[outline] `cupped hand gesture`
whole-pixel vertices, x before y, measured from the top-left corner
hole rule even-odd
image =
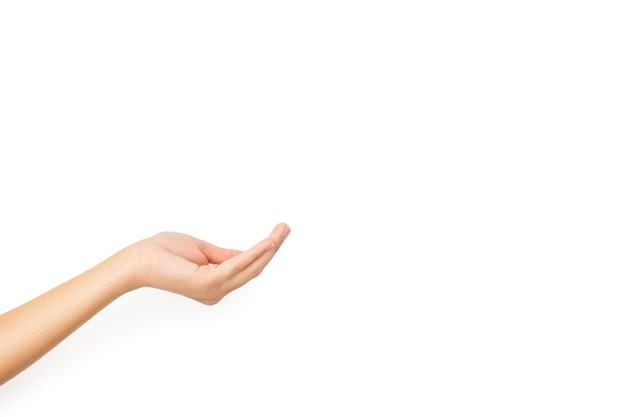
[[[246,251],[242,251],[222,248],[185,234],[169,232],[164,232],[138,242],[129,247],[133,261],[133,288],[152,287],[179,294],[209,305],[215,304],[232,291],[240,287],[261,273],[280,247],[290,232],[290,228],[285,223],[280,223],[274,227],[271,235]]]

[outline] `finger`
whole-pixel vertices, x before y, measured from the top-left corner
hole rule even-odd
[[[241,253],[241,251],[237,250],[224,248],[216,246],[205,241],[199,240],[198,243],[199,248],[206,258],[208,263],[216,264],[220,264],[225,261]]]
[[[269,251],[276,246],[275,241],[269,238],[263,240],[250,249],[226,260],[215,269],[218,273],[220,284],[228,280],[246,268],[265,253]]]
[[[221,287],[222,297],[240,287],[244,285],[252,279],[260,275],[264,268],[269,263],[276,253],[278,249],[277,246],[268,250],[245,267],[224,282]]]
[[[290,228],[284,223],[279,223],[274,228],[268,239],[260,242],[251,249],[245,252],[241,252],[232,250],[226,250],[231,252],[228,257],[224,261],[228,260],[236,256],[239,260],[236,262],[230,262],[221,269],[225,279],[228,279],[236,273],[244,268],[261,254],[258,250],[263,250],[260,247],[266,244],[271,246],[266,248],[266,250],[274,246],[280,247],[280,246],[289,234]],[[241,257],[239,256],[246,253],[246,257]],[[221,249],[209,244],[213,248]]]
[[[284,223],[280,223],[275,227],[270,236],[273,241],[279,244],[264,253],[234,275],[222,284],[222,291],[226,294],[242,286],[249,281],[260,274],[276,253],[290,232],[290,228]]]
[[[228,249],[222,248],[204,241],[199,241],[201,251],[206,255],[208,262],[218,264],[223,262],[228,259],[241,253],[241,250]],[[279,223],[274,228],[270,236],[278,246],[280,246],[291,230],[285,223]]]
[[[274,240],[277,244],[277,247],[280,247],[284,241],[288,236],[291,230],[287,224],[283,223],[278,223],[274,228],[271,234],[270,233],[270,238]]]

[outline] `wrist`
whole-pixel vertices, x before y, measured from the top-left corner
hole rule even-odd
[[[141,287],[138,283],[136,277],[133,258],[130,248],[126,248],[116,253],[99,265],[105,270],[107,275],[114,285],[119,296],[132,291]]]

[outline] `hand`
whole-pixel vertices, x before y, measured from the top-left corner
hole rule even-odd
[[[132,280],[134,288],[145,287],[152,287],[183,295],[208,305],[216,304],[226,295],[260,274],[278,250],[290,232],[290,228],[284,222],[275,226],[269,237],[261,241],[249,250],[243,252],[231,249],[225,249],[181,233],[164,232],[143,240],[127,248],[131,255],[133,269]]]

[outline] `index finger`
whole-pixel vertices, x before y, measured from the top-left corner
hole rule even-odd
[[[245,265],[237,270],[231,270],[231,275],[226,278],[222,283],[221,290],[227,293],[232,291],[240,287],[252,279],[260,274],[276,253],[290,232],[290,227],[283,223],[279,223],[274,229],[269,239],[275,243],[262,253],[250,262]]]
[[[219,264],[216,268],[216,272],[218,272],[218,278],[221,283],[225,282],[238,273],[246,268],[265,253],[275,247],[276,245],[273,239],[267,238],[258,243],[250,249],[232,257]]]

